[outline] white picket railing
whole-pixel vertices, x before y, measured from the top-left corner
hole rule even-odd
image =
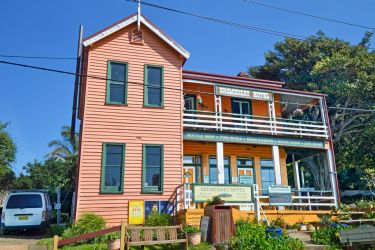
[[[292,204],[284,207],[297,208],[304,210],[311,210],[316,208],[323,209],[323,208],[330,209],[335,206],[335,198],[332,191],[315,190],[310,188],[308,189],[301,188],[300,190],[292,189]],[[181,209],[192,209],[196,208],[196,204],[193,201],[193,192],[191,184],[183,184],[179,190],[182,194],[182,200],[177,201],[180,206],[177,206]],[[255,185],[254,195],[257,201],[259,201],[259,205],[265,207],[269,206],[269,196],[265,194],[265,190],[260,189]],[[243,205],[243,203],[239,204],[233,203],[228,203],[228,205]],[[252,208],[251,210],[254,210],[254,203],[250,204]]]
[[[231,113],[220,113],[204,111],[185,111],[183,122],[185,128],[189,128],[205,130],[210,130],[227,132],[248,133],[275,135],[282,135],[300,137],[308,137],[324,139],[328,138],[328,131],[327,126],[320,122],[300,120],[295,120],[278,118],[274,120],[269,117],[254,116],[248,115],[242,115]]]

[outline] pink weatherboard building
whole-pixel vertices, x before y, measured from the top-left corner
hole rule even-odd
[[[109,225],[119,224],[121,220],[129,220],[129,201],[141,201],[144,216],[152,210],[174,214],[180,219],[195,223],[194,218],[203,214],[204,194],[204,185],[215,191],[215,187],[228,188],[231,199],[223,196],[227,204],[237,207],[241,214],[254,214],[253,201],[240,200],[243,195],[235,193],[242,187],[252,187],[258,202],[267,210],[274,211],[272,202],[274,187],[289,190],[291,201],[282,203],[285,212],[306,210],[305,216],[315,215],[325,209],[338,204],[337,183],[332,145],[324,95],[284,89],[283,83],[250,78],[245,74],[230,76],[183,70],[184,63],[189,57],[190,53],[145,17],[134,14],[82,40],[83,42],[83,62],[79,93],[80,143],[76,195],[75,218],[79,218],[84,212],[92,212],[103,215]],[[314,154],[324,154],[331,186],[325,190],[304,187],[298,162]],[[313,112],[317,114],[315,120],[298,119],[294,116],[299,112]],[[293,171],[294,181],[292,188],[287,177],[287,171]],[[296,103],[312,104],[316,109],[310,110],[309,105],[296,105]]]

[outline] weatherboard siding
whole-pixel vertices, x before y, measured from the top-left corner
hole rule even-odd
[[[89,52],[87,74],[107,78],[107,60],[128,62],[128,93],[127,105],[113,105],[105,104],[106,88],[106,81],[101,79],[88,78],[84,87],[83,120],[80,158],[79,163],[79,179],[77,201],[77,219],[85,212],[94,212],[104,216],[108,225],[117,224],[122,220],[127,220],[129,200],[167,200],[171,198],[176,187],[182,183],[182,170],[181,166],[182,146],[182,96],[180,92],[166,88],[182,89],[182,73],[181,69],[182,61],[178,53],[144,26],[141,26],[144,39],[144,45],[130,43],[129,32],[136,28],[134,24],[115,33],[95,43],[88,48]],[[124,189],[122,194],[100,194],[102,151],[102,146],[104,142],[126,143],[125,160]],[[164,190],[162,194],[142,194],[142,144],[164,144]],[[164,96],[164,106],[160,108],[143,107],[144,64],[160,65],[164,67]]]

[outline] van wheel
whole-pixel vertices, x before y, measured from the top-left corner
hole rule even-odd
[[[2,230],[2,235],[5,235],[3,236],[8,235],[9,235],[9,230],[4,230],[6,229]]]

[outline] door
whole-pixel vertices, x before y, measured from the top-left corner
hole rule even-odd
[[[244,168],[238,168],[238,183],[240,184],[253,185],[255,182],[254,168],[252,167],[248,167]]]
[[[191,110],[196,110],[196,99],[195,95],[184,95],[184,109],[188,111]]]
[[[244,123],[244,124],[249,123],[246,121],[242,119],[248,119],[252,112],[251,111],[251,104],[249,100],[237,99],[232,99],[232,112],[234,115],[235,113],[234,118],[239,118],[243,120],[239,120],[237,119],[233,121],[235,123],[234,127],[241,128],[246,128],[246,126],[240,125]]]
[[[232,102],[232,113],[237,114],[244,116],[252,115],[251,114],[251,110],[250,101],[248,100],[237,99],[233,99]]]

